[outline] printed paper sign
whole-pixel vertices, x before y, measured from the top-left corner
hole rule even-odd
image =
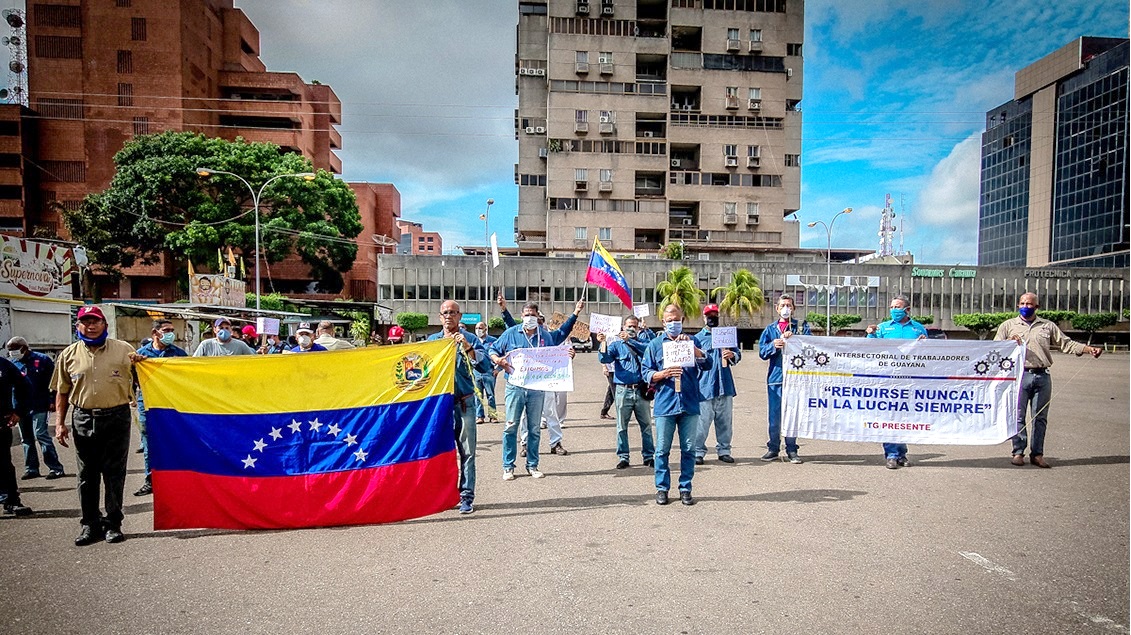
[[[991,445],[1001,443],[1017,433],[1017,401],[1026,349],[1014,342],[906,340],[794,336],[784,340],[783,435],[826,440],[931,444]]]
[[[646,304],[639,305],[633,305],[633,313],[635,317],[640,318],[644,318],[650,316],[650,305]]]
[[[664,368],[681,367],[690,367],[695,365],[695,345],[693,340],[689,339],[687,340],[672,340],[664,341],[662,345],[663,351]]]
[[[737,335],[737,327],[715,327],[710,330],[713,349],[738,348]]]
[[[515,386],[536,390],[560,392],[573,392],[572,360],[569,356],[570,346],[523,348],[513,350],[508,354],[508,358],[514,369],[508,378],[508,383]]]
[[[278,335],[280,327],[280,320],[275,318],[261,317],[256,318],[256,330],[259,335]]]
[[[622,319],[618,316],[611,316],[595,313],[591,313],[589,323],[591,332],[602,333],[610,338],[618,336],[622,329]]]

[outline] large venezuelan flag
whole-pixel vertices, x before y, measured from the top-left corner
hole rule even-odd
[[[618,297],[631,312],[633,305],[630,286],[616,262],[599,241],[595,239],[586,274],[586,282],[595,284],[608,290]]]
[[[136,364],[147,408],[147,427],[154,494],[154,528],[292,528],[392,522],[424,516],[450,508],[458,502],[458,472],[452,414],[456,355],[452,340],[326,353],[210,358],[155,358]]]

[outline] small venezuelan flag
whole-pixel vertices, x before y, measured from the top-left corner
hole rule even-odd
[[[604,249],[599,240],[595,239],[586,274],[586,282],[594,284],[608,290],[618,297],[628,309],[632,311],[633,305],[630,286],[613,257]]]
[[[136,365],[146,404],[156,529],[209,528],[259,529],[311,527],[392,522],[428,515],[451,508],[458,502],[458,473],[453,420],[453,397],[456,351],[451,339],[398,346],[298,355],[149,359]]]

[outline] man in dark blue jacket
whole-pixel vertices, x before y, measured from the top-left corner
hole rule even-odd
[[[783,362],[782,352],[786,339],[796,334],[811,335],[809,324],[793,318],[794,300],[790,295],[781,295],[777,304],[779,319],[765,328],[759,342],[759,356],[764,360],[769,361],[767,380],[768,396],[769,440],[767,444],[768,451],[761,457],[761,461],[770,461],[779,458],[781,441]],[[799,464],[803,462],[799,456],[799,449],[796,437],[785,437],[786,457],[790,463]]]
[[[176,339],[175,326],[169,319],[157,319],[152,325],[151,336],[146,343],[137,350],[137,354],[147,358],[187,357],[187,352],[174,344]],[[139,387],[136,393],[136,399],[141,447],[144,459],[145,473],[145,480],[142,487],[135,491],[133,496],[144,496],[152,493],[152,484],[147,435],[147,416],[142,392]]]
[[[654,446],[650,406],[645,396],[641,364],[648,343],[638,338],[639,320],[635,317],[627,317],[624,322],[624,330],[619,337],[608,341],[604,333],[597,334],[597,339],[600,344],[598,359],[599,363],[612,365],[611,377],[615,387],[614,402],[616,410],[617,434],[616,451],[619,459],[616,469],[627,469],[630,464],[630,449],[628,437],[628,425],[634,415],[642,435],[642,461],[645,466],[654,467]]]
[[[56,479],[66,475],[48,428],[48,413],[54,410],[55,395],[50,389],[50,382],[54,369],[54,361],[45,354],[31,351],[25,338],[17,336],[7,341],[8,357],[28,381],[30,391],[28,400],[30,415],[20,419],[20,427],[26,467],[22,479],[26,480],[41,477],[36,441],[40,445],[43,455],[43,462],[48,469],[47,480]]]
[[[3,496],[3,515],[26,516],[31,514],[32,510],[21,502],[14,466],[11,460],[12,428],[24,417],[28,417],[30,385],[19,369],[9,359],[0,359],[0,447],[4,458],[0,460],[0,496]]]

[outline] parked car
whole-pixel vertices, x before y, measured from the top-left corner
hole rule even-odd
[[[948,338],[944,330],[935,328],[927,328],[928,339],[944,340]]]
[[[582,339],[571,337],[570,341],[575,351],[582,352],[592,352],[592,343],[591,338]]]

